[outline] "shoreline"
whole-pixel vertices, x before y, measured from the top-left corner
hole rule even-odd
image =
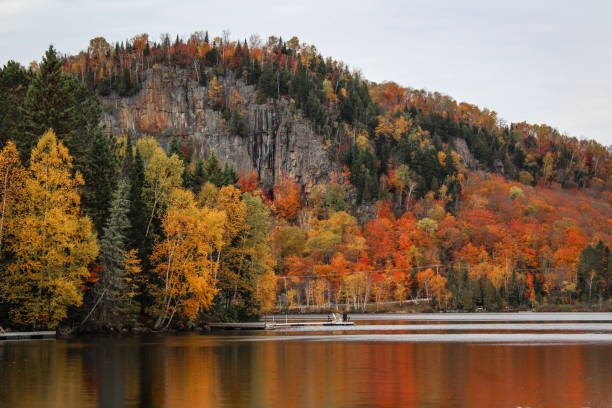
[[[413,312],[399,311],[374,313],[370,312],[362,313],[348,313],[351,321],[365,321],[372,320],[376,321],[393,320],[422,321],[474,321],[507,322],[536,321],[540,322],[553,321],[581,322],[588,321],[595,321],[612,322],[612,311],[512,311],[490,312]],[[52,338],[61,339],[94,336],[157,335],[196,332],[204,333],[209,332],[219,325],[236,323],[256,325],[263,323],[298,321],[326,320],[329,314],[324,312],[276,314],[262,316],[259,320],[248,322],[209,322],[190,328],[173,328],[163,331],[155,331],[147,327],[139,326],[128,328],[107,328],[96,330],[85,330],[78,332],[66,332],[64,328],[42,331],[15,331],[11,329],[0,331],[0,341],[11,341],[31,339],[47,339]],[[565,315],[562,320],[555,319],[561,315]]]

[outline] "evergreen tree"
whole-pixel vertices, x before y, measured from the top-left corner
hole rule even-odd
[[[50,46],[42,60],[39,71],[33,77],[27,92],[22,109],[24,135],[18,139],[20,152],[25,159],[37,141],[46,130],[53,129],[58,139],[62,141],[68,148],[75,161],[75,166],[81,172],[84,166],[83,159],[89,143],[91,131],[98,126],[100,113],[97,101],[94,95],[89,92],[74,76],[62,73],[62,60],[58,57],[54,47]]]
[[[220,165],[219,161],[215,152],[211,151],[204,165],[204,168],[206,176],[206,180],[214,184],[218,187],[221,187],[224,183],[223,171]]]
[[[258,81],[258,89],[260,89],[264,92],[266,96],[274,98],[277,97],[277,79],[275,74],[271,68],[268,64],[266,64],[260,77]]]
[[[108,217],[108,212],[117,177],[117,171],[116,160],[110,148],[108,138],[99,130],[94,132],[92,144],[88,151],[85,162],[87,166],[83,166],[83,175],[85,182],[82,193],[82,204],[86,212],[90,217],[94,223],[98,232],[101,233]]]
[[[102,269],[99,275],[99,280],[94,287],[94,293],[96,299],[98,320],[104,325],[116,325],[124,307],[127,303],[128,297],[126,285],[126,275],[125,266],[128,237],[131,225],[127,216],[131,207],[129,199],[130,189],[129,183],[124,178],[117,183],[117,188],[113,195],[113,199],[100,244],[99,261]]]
[[[248,127],[247,123],[245,119],[239,112],[234,110],[231,114],[230,125],[230,130],[232,134],[244,137],[248,135]]]
[[[176,154],[181,160],[185,161],[181,143],[176,135],[174,135],[171,140],[169,146],[168,152],[167,154],[169,158],[172,154]]]
[[[22,113],[20,109],[25,98],[30,80],[29,76],[26,70],[14,61],[9,61],[0,71],[0,147],[3,147],[11,139],[17,139],[22,118]]]
[[[236,184],[238,180],[238,176],[234,168],[229,163],[225,163],[222,175],[222,185],[232,185]]]
[[[207,177],[204,160],[197,160],[191,180],[191,185],[192,191],[197,195],[201,189],[202,185],[207,181]]]
[[[147,247],[145,235],[147,220],[147,215],[146,206],[143,199],[142,194],[145,178],[144,161],[138,148],[136,152],[130,176],[130,194],[129,199],[131,207],[130,206],[129,218],[131,222],[130,244],[133,249],[139,249],[140,259],[146,259],[147,253]]]

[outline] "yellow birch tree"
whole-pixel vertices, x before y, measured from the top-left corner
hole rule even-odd
[[[57,327],[66,316],[69,307],[82,305],[82,296],[81,286],[84,278],[89,275],[88,266],[97,256],[98,248],[91,220],[81,214],[79,188],[83,183],[83,177],[72,169],[72,158],[63,144],[57,141],[53,131],[49,130],[41,138],[31,154],[29,173],[25,183],[25,194],[21,203],[19,221],[15,228],[12,247],[13,261],[8,268],[8,275],[4,282],[11,289],[7,293],[8,301],[15,306],[9,312],[14,323],[51,328]]]
[[[199,311],[210,306],[217,291],[215,276],[219,262],[211,256],[216,251],[220,251],[224,243],[223,235],[226,218],[224,212],[207,208],[197,208],[193,194],[189,190],[174,189],[169,199],[168,208],[162,223],[164,239],[155,246],[150,260],[155,272],[160,278],[161,284],[155,292],[157,300],[157,317],[155,329],[167,329],[176,314],[193,320]]]

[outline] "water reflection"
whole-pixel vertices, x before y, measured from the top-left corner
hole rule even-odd
[[[246,335],[221,332],[213,335],[184,335],[16,342],[0,343],[0,406],[13,407],[327,407],[355,407],[364,406],[387,407],[413,406],[417,407],[564,406],[612,406],[612,343],[537,345],[518,343],[513,345],[461,342],[376,341],[376,332],[369,333],[373,338],[344,341],[341,336],[323,341],[291,341],[261,332]],[[265,338],[269,341],[244,341],[245,338]]]

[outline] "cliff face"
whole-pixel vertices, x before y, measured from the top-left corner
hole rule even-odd
[[[241,80],[233,80],[231,73],[221,80],[225,95],[234,95],[235,90],[244,100],[243,113],[248,125],[248,132],[246,136],[231,134],[229,125],[221,113],[210,108],[208,89],[197,84],[185,70],[163,67],[149,70],[144,73],[140,92],[130,97],[111,96],[103,98],[101,102],[103,109],[102,122],[107,132],[115,135],[127,133],[131,135],[132,141],[144,135],[156,136],[162,146],[167,146],[172,136],[177,135],[185,142],[192,145],[197,156],[204,159],[213,149],[221,161],[230,163],[239,171],[247,173],[254,169],[259,175],[264,188],[271,188],[283,172],[293,176],[308,191],[311,186],[328,181],[331,172],[338,169],[336,164],[331,162],[320,137],[312,129],[309,122],[296,112],[291,102],[285,99],[272,101],[264,104],[256,104],[254,87],[247,85]]]

